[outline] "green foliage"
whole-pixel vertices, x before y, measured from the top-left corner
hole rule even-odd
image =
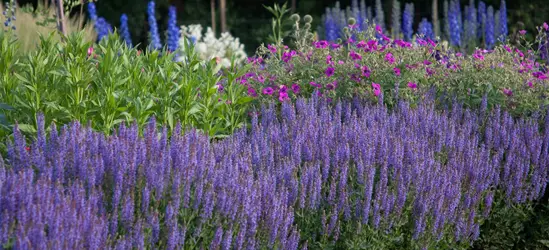
[[[275,3],[274,7],[264,6],[268,11],[274,15],[272,19],[272,34],[268,36],[268,41],[275,44],[279,46],[283,43],[283,39],[291,33],[286,28],[290,22],[286,16],[289,12],[291,10],[287,8],[287,3],[285,3],[281,6]]]
[[[221,65],[217,64],[214,59],[209,61],[200,61],[191,47],[189,59],[184,63],[173,62],[174,54],[168,54],[164,51],[145,51],[144,53],[128,47],[115,34],[95,45],[82,39],[82,33],[73,34],[66,38],[66,43],[57,43],[52,40],[53,33],[46,37],[41,37],[39,49],[31,52],[20,55],[15,54],[17,42],[10,41],[6,36],[0,37],[0,52],[3,56],[0,60],[0,99],[14,109],[4,111],[8,126],[2,126],[1,135],[5,137],[11,133],[8,125],[18,122],[19,128],[28,134],[34,134],[36,130],[36,114],[44,113],[47,125],[54,121],[58,126],[77,120],[85,124],[88,120],[93,128],[110,134],[121,122],[129,123],[136,121],[141,127],[153,116],[162,124],[166,124],[171,131],[179,119],[185,128],[196,128],[215,138],[223,137],[244,126],[247,118],[247,108],[252,99],[245,95],[245,87],[234,81],[246,72],[247,67],[237,68],[233,66],[220,74]],[[222,83],[223,90],[218,89]]]

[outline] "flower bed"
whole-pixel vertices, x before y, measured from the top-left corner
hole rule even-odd
[[[28,148],[22,135],[16,129],[14,143],[9,145],[8,166],[0,168],[1,216],[0,243],[15,249],[40,248],[102,249],[152,246],[169,249],[180,248],[238,249],[275,248],[283,249],[341,247],[384,247],[406,249],[421,247],[448,248],[467,247],[480,236],[482,226],[490,215],[499,211],[495,204],[518,206],[539,199],[543,194],[548,181],[549,151],[549,128],[547,124],[543,134],[538,132],[538,124],[530,120],[513,120],[510,115],[497,109],[482,115],[455,105],[448,115],[435,111],[430,101],[413,108],[403,101],[393,113],[382,107],[364,104],[357,99],[351,103],[341,102],[332,108],[324,101],[298,99],[295,106],[285,102],[279,111],[272,106],[261,109],[259,119],[255,114],[250,132],[242,131],[219,142],[211,143],[207,137],[192,131],[182,134],[179,124],[170,139],[166,127],[159,132],[153,119],[140,137],[138,126],[121,127],[116,135],[104,136],[76,123],[63,127],[59,134],[54,126],[49,137],[45,136],[43,117],[39,116],[38,139]]]

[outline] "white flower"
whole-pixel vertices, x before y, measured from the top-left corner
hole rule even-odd
[[[227,32],[222,33],[220,39],[216,38],[211,28],[207,27],[206,32],[202,35],[203,28],[199,25],[192,25],[188,26],[181,26],[181,30],[180,49],[184,50],[185,37],[190,40],[194,37],[195,45],[195,51],[202,60],[209,60],[215,58],[220,58],[220,63],[225,67],[229,67],[231,64],[231,59],[234,57],[235,62],[237,65],[242,63],[246,60],[247,56],[244,50],[244,45],[240,43],[239,39],[233,37]],[[185,55],[185,51],[181,51],[178,61],[184,61],[186,57]]]

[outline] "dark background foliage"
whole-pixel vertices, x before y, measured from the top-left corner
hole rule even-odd
[[[245,44],[246,51],[250,54],[262,43],[270,32],[271,14],[263,8],[263,5],[271,6],[276,3],[283,4],[284,0],[226,0],[227,27],[230,33],[239,38],[241,42]],[[148,0],[98,0],[96,3],[98,15],[102,16],[113,25],[118,27],[120,23],[119,18],[122,13],[126,13],[129,18],[129,23],[132,40],[138,41],[142,44],[147,43],[147,35],[148,29],[146,11]],[[156,0],[156,14],[159,21],[159,30],[163,33],[167,26],[167,16],[168,8],[171,4],[177,7],[178,25],[200,24],[204,27],[211,26],[210,0]],[[538,26],[545,21],[549,21],[549,6],[546,0],[507,0],[509,27],[510,34],[521,29],[527,29],[529,34],[534,33],[536,24]],[[313,16],[313,27],[319,24],[326,7],[333,7],[336,1],[332,0],[295,0],[296,6],[296,12],[302,15],[309,14]],[[414,30],[423,16],[431,20],[431,0],[400,0],[402,6],[406,1],[415,3]],[[390,23],[392,4],[393,0],[381,0],[385,13],[386,24]],[[483,0],[488,5],[499,6],[501,0]],[[20,6],[29,3],[36,4],[37,0],[18,0]],[[343,8],[351,4],[351,0],[341,0],[340,3]],[[220,33],[219,14],[219,9],[217,9],[217,33]],[[374,6],[376,0],[366,0],[366,6]],[[443,0],[439,0],[439,13],[442,17],[441,11]],[[470,0],[461,0],[462,5],[468,4]],[[79,8],[75,8],[74,13],[78,13]],[[217,7],[219,7],[219,0],[217,0]],[[288,7],[292,1],[288,0]]]

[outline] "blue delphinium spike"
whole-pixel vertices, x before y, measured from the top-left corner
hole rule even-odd
[[[148,14],[149,32],[150,46],[154,49],[161,49],[162,47],[160,40],[157,24],[155,14],[155,2],[151,0],[148,4],[147,13]]]
[[[486,6],[484,2],[482,1],[480,1],[478,5],[478,7],[477,12],[478,10],[477,19],[477,39],[482,39],[484,33],[484,29],[486,21]]]
[[[508,34],[507,13],[506,4],[505,0],[501,0],[501,2],[499,12],[499,19],[498,36],[498,40],[505,41],[506,38]]]
[[[405,6],[404,12],[402,18],[402,32],[405,40],[407,41],[411,41],[413,33],[413,27],[412,27],[414,15],[414,7],[413,3],[406,3]]]
[[[485,45],[487,49],[492,49],[495,43],[495,29],[494,31],[495,25],[495,21],[494,10],[492,6],[489,6],[487,10],[486,20],[485,27]]]
[[[398,39],[400,35],[401,29],[401,11],[400,2],[396,0],[393,1],[392,21],[391,25],[392,25],[391,29],[392,35],[394,39]]]
[[[102,17],[100,17],[96,19],[95,27],[98,37],[98,41],[100,41],[105,37],[112,33],[112,26]]]
[[[171,51],[176,51],[178,47],[180,35],[180,31],[177,25],[176,8],[177,7],[171,6],[169,9],[168,29],[167,40],[168,49]]]
[[[449,11],[448,16],[449,14],[450,36],[450,41],[453,46],[461,46],[461,33],[462,29],[461,24],[461,13],[459,3],[459,2],[454,0],[450,2]]]
[[[426,40],[428,38],[433,40],[434,38],[432,25],[428,20],[427,22],[427,18],[423,18],[419,25],[418,30],[418,34],[423,36]]]
[[[133,47],[131,37],[129,30],[128,23],[128,18],[126,14],[122,14],[120,18],[121,25],[120,28],[121,35],[124,40],[129,47]]]
[[[87,7],[89,16],[92,21],[97,21],[97,12],[95,4],[93,1],[89,1],[91,2],[88,2]]]

